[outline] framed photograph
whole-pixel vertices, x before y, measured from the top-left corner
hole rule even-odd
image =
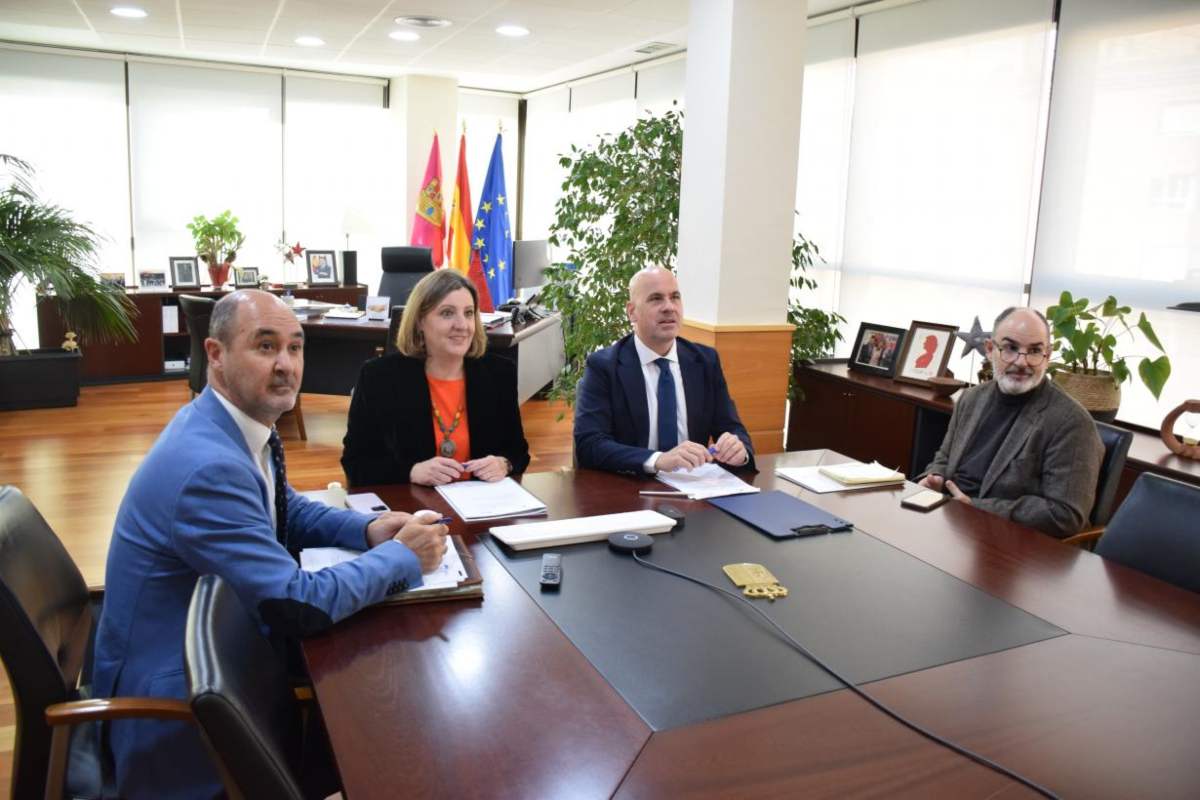
[[[338,285],[335,251],[330,251],[306,250],[308,281],[309,286],[320,285]]]
[[[366,316],[368,320],[385,321],[389,320],[390,306],[390,297],[386,296],[368,296],[365,305]]]
[[[234,284],[235,288],[258,288],[259,284],[259,269],[251,267],[234,267]]]
[[[942,375],[949,360],[958,326],[915,321],[910,326],[897,361],[895,380],[929,387],[929,379]]]
[[[200,289],[198,265],[198,259],[194,256],[186,257],[170,257],[170,266],[173,286],[177,289]]]
[[[117,287],[123,290],[126,288],[125,277],[125,273],[103,272],[99,275],[102,285]]]
[[[907,334],[904,329],[864,322],[860,326],[848,364],[849,369],[887,377],[894,375],[899,355]]]
[[[169,288],[165,271],[158,270],[156,271],[139,271],[139,286],[141,290],[158,291],[167,291]]]

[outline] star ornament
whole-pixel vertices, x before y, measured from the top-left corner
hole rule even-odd
[[[976,316],[973,322],[971,330],[966,332],[962,331],[958,331],[955,335],[964,342],[964,347],[960,356],[966,356],[970,351],[974,350],[986,359],[987,353],[985,347],[986,342],[991,338],[991,332],[982,330],[979,318]]]

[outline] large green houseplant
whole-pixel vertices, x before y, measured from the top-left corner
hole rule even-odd
[[[245,236],[240,231],[237,226],[239,220],[227,209],[210,220],[202,215],[198,215],[186,226],[192,234],[198,256],[207,264],[213,287],[218,288],[226,282],[230,268],[245,240]]]
[[[84,343],[135,339],[135,332],[131,318],[137,310],[121,290],[102,284],[96,264],[100,237],[87,225],[74,221],[67,210],[40,200],[33,186],[34,171],[30,165],[15,156],[0,154],[0,172],[3,176],[0,191],[0,399],[0,409],[73,404],[78,391],[78,353],[65,353],[58,347],[18,350],[14,342],[13,313],[18,291],[27,284],[44,293],[54,293],[65,326],[81,335]]]
[[[659,116],[646,116],[619,134],[602,135],[590,149],[573,146],[558,162],[567,170],[550,235],[550,243],[567,251],[565,262],[547,269],[542,301],[564,314],[566,365],[556,380],[550,396],[572,404],[588,355],[624,336],[630,328],[625,310],[628,282],[637,271],[652,264],[674,268],[677,254],[682,150],[682,113],[670,109]],[[793,297],[788,304],[788,321],[799,326],[793,337],[793,358],[826,355],[838,337],[836,316],[804,307]],[[798,289],[816,286],[804,273],[818,253],[815,246],[798,236],[793,248],[792,286]]]
[[[1126,318],[1133,311],[1110,296],[1100,303],[1093,304],[1086,298],[1074,298],[1069,291],[1063,291],[1058,303],[1045,310],[1051,328],[1054,359],[1050,367],[1054,380],[1099,418],[1113,420],[1120,405],[1120,384],[1133,378],[1127,360],[1139,359],[1137,371],[1142,382],[1157,399],[1171,373],[1171,364],[1151,324],[1143,311],[1133,327]],[[1161,355],[1156,356],[1120,356],[1115,353],[1121,335],[1136,339],[1135,328]]]

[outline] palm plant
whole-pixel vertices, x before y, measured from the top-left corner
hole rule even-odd
[[[68,327],[95,342],[136,339],[131,317],[137,314],[135,307],[122,290],[102,284],[95,268],[100,237],[87,225],[74,221],[67,210],[39,200],[32,184],[34,171],[29,164],[11,155],[0,154],[0,165],[9,173],[7,185],[0,192],[0,356],[16,354],[12,339],[12,312],[17,290],[26,280],[41,291],[53,291],[60,300],[62,317]]]

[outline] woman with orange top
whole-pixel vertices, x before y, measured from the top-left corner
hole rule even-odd
[[[487,340],[479,316],[476,286],[454,270],[442,269],[429,274],[414,287],[401,318],[396,341],[399,352],[364,363],[352,398],[341,463],[351,486],[410,482],[433,486],[471,478],[493,481],[524,471],[530,461],[517,401],[516,365],[509,360],[486,352]]]

